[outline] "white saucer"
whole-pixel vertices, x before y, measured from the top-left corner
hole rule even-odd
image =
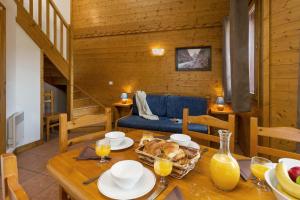
[[[151,191],[154,187],[156,182],[156,178],[154,174],[149,169],[145,168],[144,169],[144,173],[140,180],[138,182],[134,187],[133,189],[127,190],[121,188],[116,185],[113,181],[111,175],[110,170],[105,171],[100,177],[97,184],[99,191],[105,196],[114,199],[135,199],[145,195],[146,194]]]
[[[125,137],[124,140],[120,145],[116,146],[111,146],[111,149],[112,151],[125,149],[131,147],[134,143],[134,142],[131,138],[127,137]]]

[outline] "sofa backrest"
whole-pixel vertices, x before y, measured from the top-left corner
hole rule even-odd
[[[183,115],[183,109],[188,107],[190,111],[190,115],[194,116],[207,114],[208,105],[208,101],[206,98],[200,97],[177,96],[168,95],[157,95],[147,94],[147,95],[146,99],[152,113],[161,117],[178,118],[182,119]],[[136,105],[136,101],[134,96],[133,101],[133,107],[132,114],[134,115],[138,115],[138,109]]]
[[[157,95],[147,94],[146,99],[150,109],[154,115],[157,115],[161,117],[165,117],[167,113],[167,97],[169,96],[163,95]],[[138,115],[138,109],[136,103],[135,97],[134,95],[133,102],[133,107],[132,114],[134,115]]]
[[[204,115],[207,114],[208,104],[208,102],[206,98],[199,97],[179,96],[168,96],[167,105],[167,117],[172,118],[178,118],[182,119],[183,117],[183,109],[185,108],[189,108],[190,114],[192,116]]]

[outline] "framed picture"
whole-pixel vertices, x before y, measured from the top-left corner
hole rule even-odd
[[[176,48],[176,71],[211,71],[211,47],[209,46],[204,46],[202,47],[192,47]]]

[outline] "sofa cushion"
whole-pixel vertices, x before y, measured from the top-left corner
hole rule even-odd
[[[167,96],[163,95],[148,95],[147,93],[146,99],[150,109],[154,115],[162,116],[166,116],[167,110]],[[133,101],[133,109],[132,111],[133,115],[138,115],[138,109],[136,104],[136,100],[134,96]]]
[[[178,133],[182,133],[182,124],[172,122],[169,118],[165,117],[159,117],[159,120],[147,120],[143,118],[136,115],[132,115],[120,119],[118,122],[118,126],[121,127],[133,128],[157,131],[167,132]],[[208,133],[208,127],[204,125],[194,124],[190,124],[189,126],[189,130],[197,132],[206,133]]]
[[[183,109],[185,108],[189,108],[189,115],[194,116],[203,115],[207,114],[207,108],[208,106],[207,99],[199,97],[195,97],[177,96],[168,96],[167,101],[167,117],[172,118],[178,118],[182,119],[183,117]]]

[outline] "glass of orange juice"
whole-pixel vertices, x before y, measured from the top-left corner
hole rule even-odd
[[[109,139],[102,139],[104,140],[100,140],[96,142],[96,146],[95,151],[96,149],[96,153],[100,158],[100,163],[104,163],[109,161],[108,160],[104,158],[108,156],[109,156],[111,149],[110,143]]]
[[[173,165],[172,161],[168,160],[169,159],[156,158],[154,164],[154,169],[155,173],[161,177],[160,182],[161,184],[166,185],[167,185],[167,182],[166,177],[171,174],[173,166]]]
[[[262,157],[255,156],[251,158],[251,164],[250,168],[253,175],[254,177],[255,175],[256,181],[255,183],[259,189],[262,189],[268,191],[269,189],[266,184],[264,175],[266,171],[267,171],[271,168],[268,165],[273,162],[267,159]]]

